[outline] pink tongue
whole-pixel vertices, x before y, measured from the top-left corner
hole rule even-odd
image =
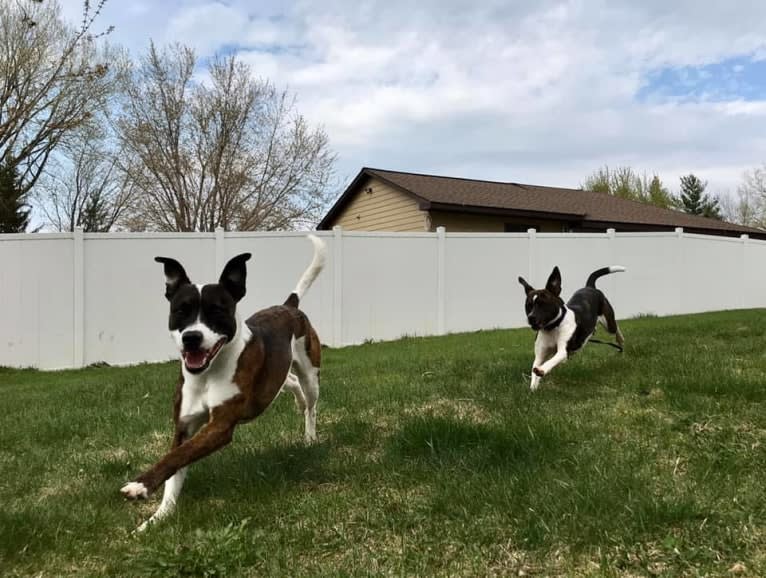
[[[202,366],[205,362],[206,356],[206,352],[201,350],[197,350],[199,351],[187,352],[184,353],[184,359],[188,367],[193,368],[197,368]]]

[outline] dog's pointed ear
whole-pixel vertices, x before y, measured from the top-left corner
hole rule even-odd
[[[165,295],[169,302],[178,290],[183,285],[191,283],[182,265],[175,259],[157,256],[154,261],[164,264],[164,272],[166,279],[166,288]]]
[[[534,288],[530,285],[527,282],[523,277],[519,276],[518,278],[518,282],[524,287],[525,292],[527,295],[533,291],[534,291]]]
[[[557,296],[559,296],[561,292],[561,275],[559,270],[557,266],[555,266],[547,281],[546,286],[546,290],[552,293]]]
[[[251,257],[251,253],[243,253],[232,258],[226,265],[220,277],[219,282],[229,293],[233,297],[236,302],[240,301],[246,292],[246,263]]]

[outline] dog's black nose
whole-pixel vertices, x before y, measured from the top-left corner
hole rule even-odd
[[[536,317],[533,315],[529,315],[528,318],[528,322],[532,325],[536,325]]]
[[[182,334],[182,342],[185,350],[194,350],[199,349],[202,343],[203,339],[203,335],[201,331],[187,331]]]

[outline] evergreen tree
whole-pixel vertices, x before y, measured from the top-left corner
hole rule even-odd
[[[108,232],[109,228],[108,224],[110,215],[108,209],[105,205],[104,199],[98,196],[92,196],[86,203],[82,210],[79,221],[79,226],[83,227],[84,232]]]
[[[685,176],[680,177],[681,183],[681,190],[680,197],[682,209],[687,213],[722,220],[718,199],[711,197],[704,192],[708,182],[702,182],[695,174],[690,174]]]
[[[28,224],[30,208],[26,203],[24,189],[19,176],[17,166],[7,161],[0,164],[0,233],[16,233],[25,232]]]

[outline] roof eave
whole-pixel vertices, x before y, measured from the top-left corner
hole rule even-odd
[[[686,232],[698,234],[710,234],[737,237],[744,235],[754,238],[766,240],[766,230],[761,231],[752,229],[744,230],[733,228],[719,228],[695,226],[686,226],[675,224],[666,224],[625,221],[609,221],[584,219],[581,225],[597,228],[603,228],[628,227],[638,230],[645,230],[649,227],[659,231],[670,230],[677,228],[681,228]]]
[[[532,218],[555,219],[579,222],[585,217],[585,214],[579,213],[540,211],[495,207],[489,207],[477,205],[469,205],[446,203],[439,203],[431,202],[421,205],[421,209],[426,210],[435,210],[449,212],[464,212],[476,214],[523,217]]]

